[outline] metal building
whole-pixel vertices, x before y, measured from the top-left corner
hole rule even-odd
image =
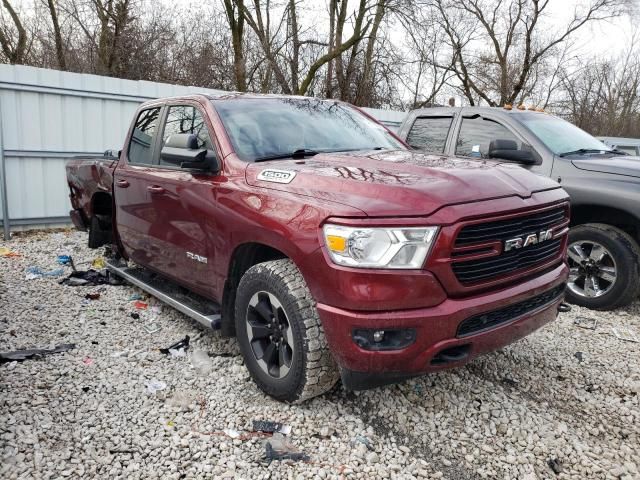
[[[68,212],[70,208],[64,168],[67,159],[76,155],[99,154],[108,149],[120,149],[133,114],[139,103],[157,97],[182,95],[192,93],[224,93],[215,90],[142,81],[136,81],[23,66],[1,64],[0,69],[0,186],[1,219],[7,239],[10,225],[41,225],[69,223]],[[397,128],[405,116],[404,112],[370,109],[366,110],[392,129]]]

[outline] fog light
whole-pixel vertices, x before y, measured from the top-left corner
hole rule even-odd
[[[416,338],[416,333],[415,329],[401,329],[385,330],[363,329],[357,329],[352,331],[352,340],[361,348],[367,350],[396,350],[405,348],[415,342]]]

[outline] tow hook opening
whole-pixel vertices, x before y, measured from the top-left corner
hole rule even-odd
[[[558,312],[561,313],[566,313],[571,311],[572,309],[572,307],[568,304],[564,302],[563,302],[558,305]]]
[[[357,329],[352,331],[352,339],[360,348],[373,351],[390,350],[397,350],[405,348],[415,342],[416,336],[416,329]]]
[[[464,344],[451,347],[447,348],[437,353],[431,360],[430,364],[434,366],[438,366],[461,361],[467,358],[471,349],[471,344]]]

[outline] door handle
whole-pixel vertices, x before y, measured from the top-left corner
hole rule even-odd
[[[130,183],[126,180],[117,180],[116,182],[116,186],[123,188],[126,188],[130,186]]]
[[[152,185],[154,186],[148,186],[147,189],[150,193],[156,194],[160,194],[165,192],[165,191],[164,187]]]

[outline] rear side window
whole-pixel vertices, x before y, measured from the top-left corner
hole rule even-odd
[[[128,150],[128,158],[130,163],[141,164],[152,164],[153,146],[160,113],[160,107],[142,110],[139,114],[135,124]]]
[[[504,126],[492,120],[476,117],[478,118],[464,118],[461,125],[455,151],[455,155],[466,156],[488,158],[489,145],[492,140],[512,140],[516,142],[519,149],[522,148],[522,142],[517,138]]]
[[[439,153],[444,153],[445,144],[452,121],[452,117],[423,117],[416,119],[407,137],[407,142],[411,147],[423,149],[430,152]]]

